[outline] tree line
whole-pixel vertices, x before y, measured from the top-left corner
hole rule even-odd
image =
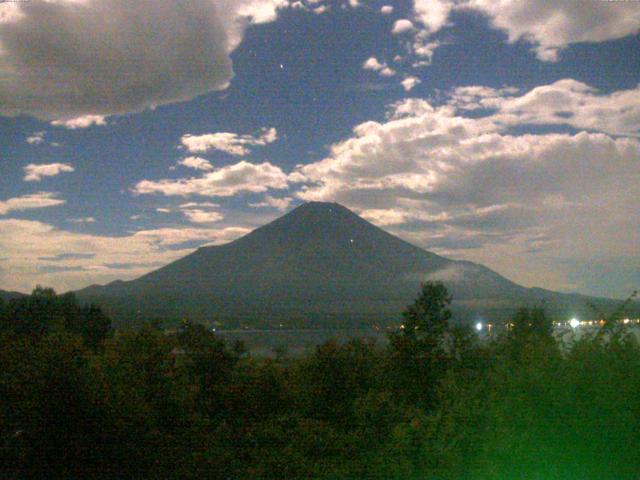
[[[97,306],[79,306],[74,297],[39,288],[30,296],[0,304],[0,478],[118,479],[133,478],[293,479],[297,478],[348,479],[637,479],[640,471],[640,349],[635,337],[621,327],[606,335],[587,335],[569,345],[560,345],[552,335],[552,323],[541,309],[521,309],[510,322],[512,327],[485,343],[469,328],[451,324],[450,296],[442,283],[425,283],[416,299],[403,313],[403,328],[391,332],[386,347],[364,338],[342,343],[331,341],[317,347],[314,353],[304,357],[253,358],[240,343],[229,345],[203,326],[186,322],[172,336],[150,323],[137,330],[112,331],[109,320]]]

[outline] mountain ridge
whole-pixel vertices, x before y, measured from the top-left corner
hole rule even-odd
[[[0,299],[6,302],[13,299],[19,298],[25,296],[25,294],[19,292],[11,291],[0,290]]]
[[[389,233],[365,220],[345,207],[335,203],[309,202],[227,244],[203,247],[182,258],[131,281],[116,281],[104,286],[92,286],[75,292],[81,300],[99,303],[108,312],[125,323],[149,318],[174,319],[186,316],[197,321],[217,321],[236,324],[248,323],[266,326],[282,323],[341,326],[365,323],[386,323],[397,319],[405,306],[413,300],[422,282],[429,280],[443,280],[454,296],[453,311],[462,321],[479,317],[506,318],[517,308],[543,302],[556,314],[585,313],[585,306],[576,305],[583,300],[562,293],[522,287],[484,266],[473,262],[452,260],[420,248]],[[601,299],[583,298],[601,303]]]

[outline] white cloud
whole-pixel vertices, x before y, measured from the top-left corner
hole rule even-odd
[[[482,108],[496,111],[494,117],[496,121],[506,125],[566,125],[579,129],[584,129],[604,132],[615,135],[623,135],[640,136],[640,85],[634,89],[613,92],[607,95],[601,94],[595,89],[583,83],[570,79],[563,79],[548,85],[539,86],[520,96],[516,95],[517,89],[507,88],[497,90],[484,87],[464,87],[455,89],[452,95],[451,104],[463,110],[470,110]]]
[[[185,217],[192,223],[212,223],[220,221],[224,219],[224,216],[221,212],[214,210],[221,206],[211,202],[188,202],[180,205],[179,207]]]
[[[288,177],[280,168],[269,163],[254,164],[244,161],[235,164],[223,167],[205,174],[201,177],[195,177],[175,180],[165,179],[157,181],[143,180],[134,187],[134,192],[140,194],[149,194],[156,193],[168,196],[189,196],[194,195],[227,197],[242,192],[249,192],[260,193],[272,189],[285,189],[288,185]]]
[[[430,52],[430,58],[438,44],[428,41],[432,35],[449,25],[450,15],[455,11],[468,11],[481,13],[487,17],[494,28],[505,31],[511,43],[521,40],[531,43],[539,60],[546,61],[556,61],[561,50],[572,44],[581,43],[592,43],[613,40],[638,33],[640,29],[640,10],[633,2],[589,1],[572,1],[550,2],[546,0],[533,0],[524,2],[520,0],[414,0],[414,21],[421,26],[418,32],[422,37],[415,43],[414,48],[422,44],[431,45],[431,49],[422,49],[423,54]]]
[[[506,32],[511,43],[522,39],[533,44],[539,60],[550,61],[557,60],[559,51],[571,44],[589,42],[601,42],[620,38],[638,33],[640,29],[640,10],[634,2],[578,1],[549,2],[545,0],[535,0],[524,2],[517,0],[470,0],[461,6],[478,11],[488,16],[493,26]]]
[[[95,223],[96,219],[93,217],[81,217],[77,218],[71,218],[67,219],[67,222],[78,224]]]
[[[391,32],[393,35],[397,35],[405,33],[414,30],[414,25],[410,20],[406,19],[400,19],[395,22]]]
[[[200,157],[193,156],[182,159],[178,164],[186,167],[198,170],[209,171],[213,169],[212,164],[207,160]]]
[[[97,126],[106,126],[107,124],[104,115],[85,115],[67,120],[56,120],[51,122],[51,125],[56,126],[61,126],[71,130],[87,128],[94,125]]]
[[[0,220],[0,250],[5,258],[0,260],[0,288],[5,288],[29,291],[38,283],[52,286],[61,291],[80,288],[95,283],[104,283],[119,279],[130,280],[193,252],[192,243],[211,245],[225,243],[247,233],[249,228],[229,226],[215,228],[169,228],[142,230],[123,236],[101,236],[66,231],[41,222],[11,219]]]
[[[136,112],[164,104],[188,100],[205,93],[226,88],[233,76],[230,53],[240,44],[247,24],[274,21],[278,8],[287,7],[288,0],[192,0],[186,3],[180,0],[140,0],[133,2],[121,0],[84,0],[80,1],[32,1],[0,6],[2,10],[0,34],[0,115],[28,114],[46,120],[65,121],[87,115],[112,115]]]
[[[0,202],[0,215],[5,215],[12,211],[21,211],[31,209],[37,209],[56,206],[66,203],[65,200],[58,198],[58,194],[53,192],[37,192],[39,193],[25,195],[8,199]]]
[[[293,198],[291,197],[276,198],[269,195],[265,195],[263,202],[251,203],[250,202],[249,206],[256,208],[270,207],[283,211],[287,209],[293,200]]]
[[[422,82],[416,77],[412,76],[409,77],[405,78],[401,83],[405,91],[409,92],[410,91],[416,86]]]
[[[450,0],[414,0],[414,7],[416,18],[422,25],[424,25],[428,33],[435,33],[447,25],[449,16],[456,3]]]
[[[465,278],[465,266],[458,264],[454,264],[438,270],[433,272],[428,275],[427,280],[432,281],[439,281],[453,283],[463,281]]]
[[[363,69],[368,70],[378,71],[384,68],[385,66],[384,64],[380,63],[378,59],[375,57],[370,57],[370,58],[366,60],[363,64]]]
[[[54,163],[50,164],[30,164],[24,167],[25,176],[24,180],[29,182],[34,181],[41,181],[43,177],[47,177],[56,176],[64,172],[71,172],[75,171],[74,167],[65,163]]]
[[[380,75],[386,77],[388,77],[395,76],[396,72],[392,68],[388,67],[384,67],[380,72]]]
[[[181,139],[182,145],[191,153],[203,153],[212,150],[217,150],[225,152],[231,155],[240,156],[248,155],[251,151],[249,147],[256,146],[263,146],[275,142],[278,137],[276,128],[263,128],[259,136],[243,135],[239,135],[235,133],[222,132],[199,135],[186,134]]]
[[[365,122],[355,127],[353,136],[332,146],[326,159],[299,167],[298,172],[309,181],[296,193],[303,200],[339,201],[356,210],[375,223],[391,227],[395,233],[438,252],[482,262],[527,285],[547,283],[551,277],[558,286],[568,280],[568,271],[550,259],[564,257],[586,265],[595,258],[626,258],[640,266],[637,248],[640,238],[640,211],[633,207],[640,192],[640,141],[637,137],[640,125],[635,91],[622,91],[604,95],[581,83],[566,80],[518,94],[511,88],[468,87],[453,92],[451,104],[435,107],[423,100],[411,99],[393,105],[386,122]],[[575,133],[522,134],[512,132],[512,127],[527,123],[592,130]],[[466,106],[481,103],[484,110],[468,116]]]
[[[224,215],[222,213],[214,211],[209,211],[197,209],[187,209],[182,212],[188,220],[194,223],[212,223],[217,222],[223,219]]]
[[[420,30],[415,35],[411,49],[414,55],[415,55],[421,59],[414,63],[414,67],[427,66],[431,64],[433,56],[437,48],[439,48],[442,44],[440,41],[431,41],[429,32],[426,30]]]
[[[220,207],[220,205],[215,203],[209,202],[187,202],[189,203],[184,203],[179,205],[179,208],[183,209],[196,208],[216,208]]]
[[[378,72],[381,76],[388,77],[394,76],[397,72],[391,68],[386,63],[380,63],[376,57],[371,57],[365,61],[362,66],[364,70],[370,70]]]
[[[43,131],[38,131],[40,132],[35,132],[26,139],[26,142],[31,145],[37,145],[42,143],[46,140],[44,140],[45,132]]]
[[[394,7],[390,5],[385,5],[381,7],[380,12],[385,15],[389,15],[393,13],[394,9]]]
[[[483,86],[466,86],[455,88],[449,95],[448,104],[454,106],[459,109],[465,110],[488,109],[498,109],[504,98],[513,95],[519,92],[518,88],[509,87],[498,89]]]

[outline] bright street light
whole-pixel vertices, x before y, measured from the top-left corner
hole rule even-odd
[[[579,320],[575,319],[577,318],[572,318],[569,323],[572,328],[577,328],[580,324]]]

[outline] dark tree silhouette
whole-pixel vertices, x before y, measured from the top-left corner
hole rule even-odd
[[[0,330],[8,331],[20,335],[39,337],[55,331],[66,331],[72,334],[79,335],[89,348],[96,349],[111,332],[111,321],[96,305],[80,306],[72,293],[57,295],[53,289],[37,286],[31,295],[10,300],[4,309],[0,309]]]
[[[420,293],[412,305],[408,306],[403,313],[404,323],[399,331],[393,332],[389,335],[390,345],[394,362],[395,375],[399,383],[399,387],[414,392],[415,400],[424,403],[428,406],[433,404],[436,386],[446,370],[450,359],[446,336],[452,314],[449,308],[452,298],[442,282],[427,282],[422,285]]]

